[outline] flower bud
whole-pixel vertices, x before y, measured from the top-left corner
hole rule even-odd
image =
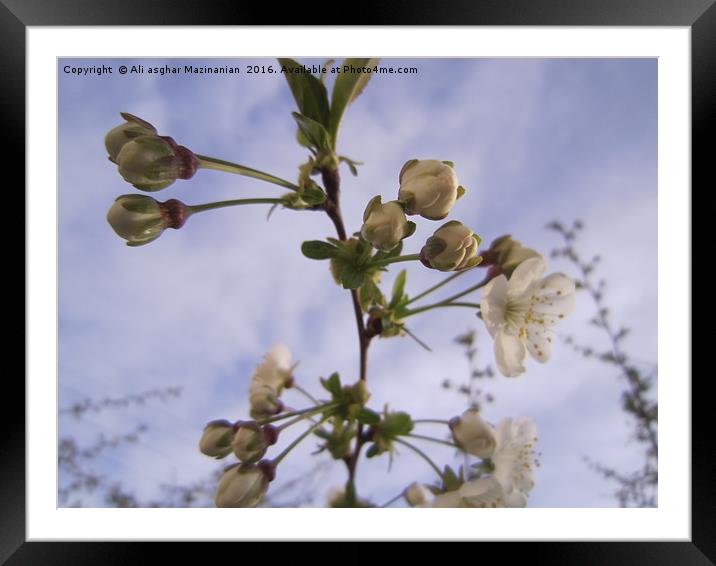
[[[156,191],[167,187],[177,179],[188,179],[192,177],[198,168],[198,160],[190,150],[183,146],[177,145],[171,137],[145,135],[136,137],[123,145],[116,158],[118,169],[123,178],[140,190],[149,191]]]
[[[166,228],[180,228],[184,224],[190,213],[186,205],[175,199],[171,199],[165,202],[160,202],[148,196],[131,194],[118,197],[110,208],[107,214],[107,221],[118,235],[126,240],[128,246],[138,246],[146,244],[158,238]]]
[[[219,482],[215,496],[215,506],[220,507],[243,508],[255,507],[267,493],[268,485],[272,478],[267,468],[260,463],[248,465],[235,465],[226,469]]]
[[[232,441],[235,430],[233,425],[229,421],[223,420],[216,420],[208,423],[205,427],[199,443],[199,449],[204,454],[219,459],[224,457],[232,452]]]
[[[515,240],[509,235],[504,235],[494,240],[491,244],[489,248],[484,254],[484,264],[494,266],[509,279],[514,271],[522,262],[535,257],[543,258],[536,250],[523,246],[519,241]]]
[[[237,431],[233,438],[233,450],[236,457],[243,463],[251,463],[256,462],[261,459],[266,452],[269,446],[275,443],[278,437],[278,432],[276,428],[270,425],[262,426],[253,421],[249,421],[240,423]]]
[[[414,481],[404,492],[403,495],[410,506],[415,507],[428,504],[433,499],[433,495],[427,487]]]
[[[157,135],[156,129],[149,123],[129,113],[121,113],[121,115],[126,121],[108,132],[105,137],[105,144],[110,160],[116,163],[117,156],[124,145],[131,140],[140,136],[152,136]]]
[[[468,228],[458,221],[449,221],[438,229],[427,241],[420,254],[420,260],[428,267],[444,271],[460,270],[480,264],[482,257],[476,256],[477,248],[481,239]]]
[[[446,217],[458,198],[465,191],[459,185],[457,177],[452,167],[444,162],[436,160],[414,160],[407,161],[400,173],[399,180],[400,184],[399,195],[399,200],[405,204],[407,214],[411,215],[418,214],[430,220],[440,220]]]
[[[363,216],[364,223],[361,229],[361,236],[374,247],[383,251],[390,251],[404,238],[410,236],[415,230],[415,224],[408,221],[401,205],[397,200],[382,204],[380,196],[376,196],[368,203]]]
[[[497,440],[494,428],[484,421],[476,410],[468,410],[463,413],[461,417],[457,417],[450,422],[450,426],[455,443],[463,450],[468,453],[483,459],[491,458],[494,453],[497,444]]]
[[[283,410],[284,406],[282,401],[280,401],[279,396],[275,389],[269,386],[264,385],[251,388],[249,396],[250,410],[250,416],[254,419],[260,420],[269,418],[279,413]]]

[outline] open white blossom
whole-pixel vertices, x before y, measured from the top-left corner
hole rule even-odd
[[[575,282],[564,273],[555,273],[542,278],[546,263],[540,256],[523,261],[515,270],[509,280],[503,275],[497,276],[486,285],[481,298],[481,314],[489,333],[494,339],[495,356],[498,370],[507,377],[516,377],[525,371],[524,362],[528,351],[539,363],[549,360],[552,342],[550,327],[570,313],[574,307],[575,293]]]
[[[534,486],[533,471],[536,464],[534,446],[537,440],[536,425],[530,417],[523,417],[518,419],[506,418],[499,422],[496,427],[497,447],[491,459],[494,466],[493,476],[501,485],[506,495],[512,497],[525,497]]]
[[[291,356],[287,346],[277,342],[264,357],[263,361],[257,366],[252,375],[249,390],[250,416],[255,419],[261,419],[269,417],[281,411],[283,407],[279,397],[283,389],[290,383],[292,375]]]
[[[445,508],[489,508],[522,507],[526,505],[526,497],[522,492],[513,489],[510,493],[506,492],[502,484],[493,475],[474,479],[466,482],[457,489],[437,495],[430,500],[418,505],[418,507]]]

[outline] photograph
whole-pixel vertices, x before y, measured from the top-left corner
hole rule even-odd
[[[659,59],[655,57],[408,57],[344,58],[327,53],[324,57],[266,58],[57,57],[57,508],[316,508],[659,508],[658,311]]]

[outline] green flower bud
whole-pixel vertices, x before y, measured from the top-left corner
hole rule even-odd
[[[124,145],[128,142],[140,136],[152,136],[157,135],[156,129],[149,123],[129,113],[121,113],[121,115],[126,121],[108,132],[105,137],[105,144],[110,160],[116,163],[117,156]]]
[[[127,241],[127,245],[135,247],[146,244],[158,238],[166,228],[181,228],[190,214],[187,206],[175,199],[171,199],[165,202],[160,202],[148,196],[129,194],[118,197],[110,208],[107,214],[107,220],[116,233]]]
[[[171,137],[145,135],[134,138],[123,145],[116,158],[119,172],[125,180],[141,190],[148,191],[157,191],[170,185],[177,179],[188,179],[192,177],[198,168],[198,160],[190,150],[182,146],[177,145]]]
[[[398,199],[405,205],[406,213],[410,215],[418,214],[430,220],[440,220],[446,217],[461,193],[457,177],[452,167],[444,162],[436,160],[414,160],[407,161],[401,170],[399,177],[400,186]]]
[[[382,204],[380,196],[375,196],[368,204],[363,215],[364,223],[361,229],[361,236],[374,247],[383,251],[390,251],[404,238],[412,234],[415,229],[415,224],[408,221],[402,206],[397,200]]]
[[[270,425],[261,426],[254,421],[240,422],[238,429],[234,436],[232,445],[235,456],[243,463],[254,463],[261,459],[266,452],[269,446],[275,444],[278,437],[278,432],[276,428]]]
[[[541,254],[535,250],[524,246],[518,241],[513,239],[510,235],[504,235],[494,240],[484,255],[486,265],[494,266],[497,273],[504,273],[508,280],[514,271],[523,261],[533,258],[542,258]]]
[[[199,443],[199,449],[205,455],[220,459],[226,456],[232,452],[232,441],[235,431],[234,427],[229,421],[223,420],[216,420],[208,423],[205,427]]]
[[[269,483],[273,478],[273,469],[270,463],[260,462],[259,464],[243,465],[235,465],[226,469],[219,482],[215,496],[215,503],[217,507],[243,508],[255,507],[267,493]]]
[[[438,229],[427,241],[420,254],[420,260],[428,267],[444,271],[449,271],[465,269],[479,264],[482,260],[481,256],[476,256],[478,244],[482,240],[468,228],[458,221],[449,221]]]

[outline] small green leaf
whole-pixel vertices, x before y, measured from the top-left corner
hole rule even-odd
[[[362,407],[358,413],[357,418],[359,422],[365,425],[372,426],[378,424],[380,421],[380,415],[376,412],[367,408]]]
[[[318,122],[324,126],[328,126],[329,118],[329,108],[327,92],[325,87],[318,78],[309,73],[304,73],[301,65],[293,59],[278,58],[282,73],[285,77],[301,114]]]
[[[466,190],[463,186],[458,186],[457,191],[457,199],[460,199],[465,194]]]
[[[366,452],[366,457],[369,458],[375,457],[381,453],[380,450],[379,446],[376,444],[372,444],[368,449]]]
[[[404,291],[407,276],[407,272],[404,268],[396,278],[393,285],[392,290],[392,297],[390,305],[393,306],[403,297]]]
[[[443,160],[442,163],[449,166],[449,167],[454,168],[454,162],[447,160]]]
[[[394,438],[408,434],[412,431],[414,425],[410,415],[404,412],[395,412],[385,415],[379,425],[380,435],[386,438]]]
[[[459,489],[462,483],[457,475],[449,466],[445,466],[443,473],[443,484],[446,491],[453,491]]]
[[[344,60],[340,68],[342,72],[338,75],[334,84],[330,109],[330,120],[329,131],[333,140],[335,141],[341,120],[346,109],[362,92],[371,78],[372,73],[352,72],[349,68],[346,73],[345,66],[354,68],[369,67],[377,65],[378,59],[362,58],[349,58]]]
[[[303,255],[310,259],[319,260],[323,260],[332,258],[338,253],[338,249],[334,246],[326,242],[320,241],[306,241],[302,243],[301,248]]]
[[[364,282],[366,275],[365,271],[353,265],[348,264],[344,264],[340,275],[343,288],[348,289],[358,289]]]
[[[415,233],[417,227],[416,223],[411,221],[407,221],[407,222],[404,233],[403,239],[407,238],[411,236]]]
[[[327,131],[320,123],[304,115],[296,112],[292,112],[292,116],[296,121],[300,130],[305,137],[309,144],[317,149],[327,149],[330,145],[330,137]]]
[[[335,371],[329,378],[320,380],[322,386],[330,393],[335,397],[337,396],[340,397],[343,392],[340,380],[339,374]]]

